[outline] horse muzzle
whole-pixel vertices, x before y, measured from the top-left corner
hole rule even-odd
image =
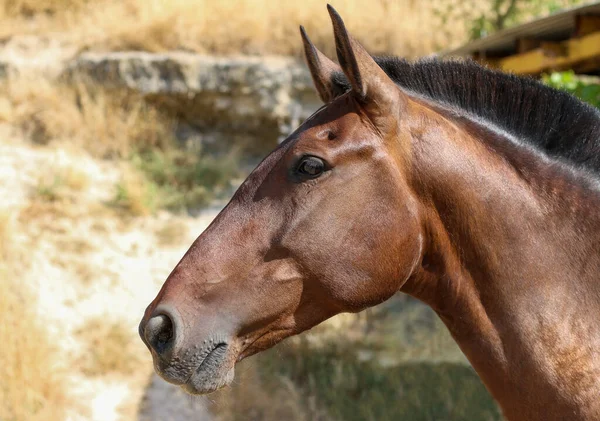
[[[169,307],[159,305],[149,317],[144,317],[139,327],[140,336],[151,352],[153,358],[155,371],[167,382],[180,386],[187,392],[191,394],[206,394],[217,390],[231,383],[234,377],[234,368],[237,357],[234,344],[229,335],[220,334],[190,335],[184,331],[179,315]]]

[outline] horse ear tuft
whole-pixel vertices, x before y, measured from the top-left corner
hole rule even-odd
[[[300,31],[303,42],[306,61],[310,71],[315,87],[320,98],[326,103],[331,102],[335,97],[335,87],[333,81],[333,75],[337,72],[342,72],[342,69],[335,63],[317,49],[311,41],[306,32],[303,26],[300,26]]]

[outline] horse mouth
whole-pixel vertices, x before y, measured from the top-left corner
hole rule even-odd
[[[228,367],[227,361],[228,351],[228,344],[223,342],[215,345],[208,353],[199,365],[192,373],[186,383],[182,387],[187,393],[195,395],[207,394],[215,391],[231,383],[233,379],[234,371],[233,367]]]

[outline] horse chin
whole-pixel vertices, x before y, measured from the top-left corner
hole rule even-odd
[[[191,374],[187,382],[180,386],[188,393],[194,395],[202,395],[211,393],[231,384],[234,378],[234,374],[235,358],[231,358],[229,346],[222,344],[217,346],[206,356],[202,362]]]
[[[232,367],[227,370],[225,374],[220,376],[213,376],[207,377],[201,374],[195,373],[191,376],[187,383],[181,386],[184,391],[192,395],[205,395],[214,392],[231,384],[234,378],[234,368]]]

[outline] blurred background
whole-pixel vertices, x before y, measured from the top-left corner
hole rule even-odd
[[[0,325],[0,420],[125,420],[265,420],[500,420],[499,410],[433,311],[403,295],[358,315],[343,315],[240,364],[234,386],[205,398],[189,397],[154,377],[150,356],[136,333],[144,309],[187,248],[215,216],[255,164],[319,105],[302,58],[298,24],[303,24],[317,46],[335,58],[331,27],[324,1],[229,0],[0,0]],[[575,0],[332,0],[352,33],[373,53],[416,58],[436,53],[469,56],[501,69],[543,78],[544,82],[569,91],[598,107],[599,101],[600,9],[563,10],[595,3]]]

